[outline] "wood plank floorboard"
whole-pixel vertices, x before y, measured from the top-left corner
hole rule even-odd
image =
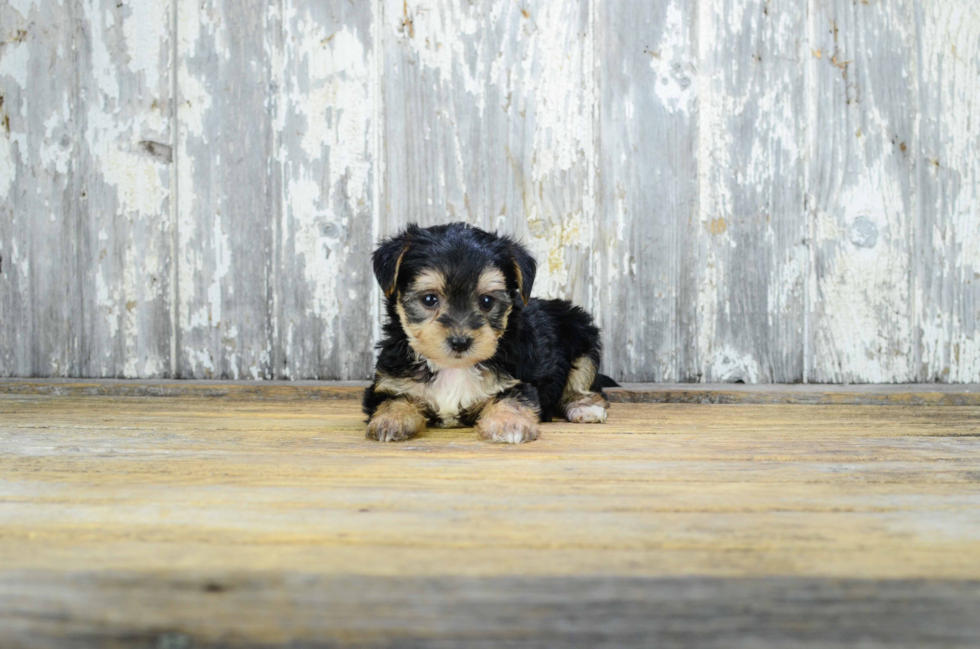
[[[980,406],[616,403],[605,425],[545,424],[540,441],[516,447],[483,443],[471,429],[430,430],[410,442],[384,445],[363,439],[364,420],[354,399],[243,398],[118,396],[0,390],[0,647],[406,646],[909,647],[980,646]]]

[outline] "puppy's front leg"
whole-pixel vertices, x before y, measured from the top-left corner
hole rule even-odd
[[[392,398],[381,402],[370,417],[365,438],[385,442],[403,441],[413,437],[426,428],[426,419],[419,407],[410,400],[402,398]]]
[[[539,435],[540,408],[537,392],[534,387],[526,384],[520,384],[502,393],[489,402],[484,407],[475,425],[482,438],[497,442],[517,444],[536,440]]]

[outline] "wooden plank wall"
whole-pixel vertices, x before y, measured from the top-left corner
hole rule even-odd
[[[980,6],[973,0],[693,0],[622,2],[610,0],[378,0],[328,3],[209,0],[0,0],[0,376],[360,379],[370,375],[379,308],[368,257],[374,241],[412,221],[428,224],[459,220],[520,235],[539,258],[538,295],[575,299],[594,312],[605,330],[607,373],[630,381],[847,382],[980,382]]]

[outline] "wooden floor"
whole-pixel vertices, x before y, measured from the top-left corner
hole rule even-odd
[[[358,403],[350,398],[298,399],[274,390],[245,398],[112,396],[0,388],[0,647],[129,646],[180,648],[211,646],[376,646],[667,647],[980,646],[980,406],[614,404],[606,425],[547,424],[538,442],[517,447],[485,444],[470,430],[435,430],[407,443],[385,445],[366,441]]]

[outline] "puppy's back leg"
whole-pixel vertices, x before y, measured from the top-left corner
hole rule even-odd
[[[596,392],[596,365],[593,359],[587,356],[580,356],[574,363],[569,375],[562,397],[562,410],[567,420],[576,423],[602,423],[606,421],[609,404],[600,388]]]

